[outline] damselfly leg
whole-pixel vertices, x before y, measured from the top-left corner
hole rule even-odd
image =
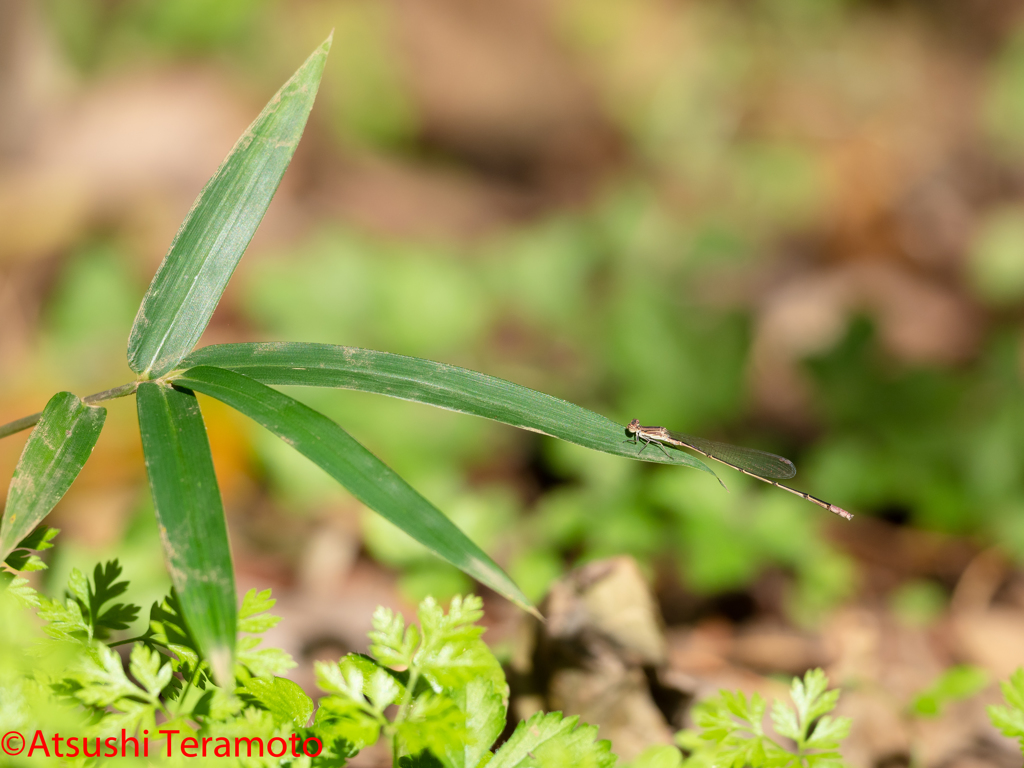
[[[653,444],[659,448],[667,458],[671,459],[671,457],[662,445],[655,440],[650,439],[638,432],[634,432],[632,437],[623,441],[623,442],[642,443],[642,446],[636,455],[639,456],[645,451],[647,447]]]

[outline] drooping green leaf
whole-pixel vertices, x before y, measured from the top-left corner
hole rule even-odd
[[[204,331],[237,264],[264,215],[299,142],[316,95],[331,42],[329,37],[279,90],[245,132],[210,181],[206,184],[174,239],[141,304],[128,342],[128,361],[132,370],[148,378],[157,378],[172,369],[191,350]]]
[[[282,342],[274,343],[212,345],[195,351],[182,361],[181,367],[208,365],[233,370],[269,385],[292,385],[343,388],[377,393],[479,416],[562,439],[591,449],[651,462],[679,464],[716,474],[702,462],[681,450],[646,451],[638,457],[638,446],[626,441],[625,427],[592,411],[526,387],[460,367],[378,351],[324,344]]]
[[[507,574],[442,513],[421,496],[394,472],[330,419],[290,397],[241,374],[226,370],[204,366],[192,369],[174,378],[174,384],[214,397],[254,419],[322,468],[343,485],[360,501],[393,523],[436,554],[509,599],[531,610],[530,603]]]
[[[53,396],[47,404],[36,427],[28,438],[9,487],[3,520],[0,526],[0,561],[5,560],[23,538],[27,536],[52,509],[68,490],[91,454],[104,424],[106,413],[105,408],[89,406],[70,392],[60,392]]]
[[[169,571],[187,624],[211,666],[215,678],[222,686],[230,682],[233,666],[236,625],[236,600],[232,566],[224,514],[203,419],[194,395],[162,384],[146,382],[140,385],[137,394],[139,422],[147,470]]]

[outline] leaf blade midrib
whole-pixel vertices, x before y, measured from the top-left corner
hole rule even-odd
[[[314,386],[343,388],[375,393],[489,419],[618,456],[655,463],[689,466],[718,477],[705,463],[681,451],[664,452],[649,451],[640,456],[624,447],[625,427],[600,414],[560,398],[473,370],[428,360],[355,347],[291,342],[211,345],[195,351],[182,360],[183,366],[208,364],[240,372],[274,386]],[[316,381],[318,376],[345,378],[343,383]],[[446,375],[453,380],[439,382]],[[366,380],[377,385],[368,387]]]

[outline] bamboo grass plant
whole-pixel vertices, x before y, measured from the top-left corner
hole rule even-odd
[[[316,95],[331,43],[330,36],[274,95],[200,193],[145,294],[130,333],[127,356],[137,380],[82,398],[66,391],[55,394],[41,412],[0,426],[0,438],[34,426],[11,482],[0,532],[0,562],[40,524],[71,486],[90,455],[103,428],[106,400],[135,394],[144,456],[167,565],[185,618],[217,681],[230,680],[235,658],[237,600],[225,518],[203,417],[195,393],[211,396],[249,416],[324,469],[359,500],[468,575],[532,613],[536,610],[509,576],[442,513],[333,421],[271,386],[294,385],[356,389],[416,401],[509,424],[617,455],[636,458],[636,449],[624,441],[623,426],[579,406],[491,376],[437,362],[351,347],[301,343],[215,345],[195,350],[231,276],[266,211],[299,142]],[[704,463],[680,451],[650,452],[640,458],[650,462],[680,464],[715,474]]]

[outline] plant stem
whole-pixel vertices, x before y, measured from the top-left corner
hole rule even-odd
[[[87,396],[82,400],[89,404],[131,395],[138,389],[139,381],[134,381],[120,386]],[[35,426],[43,413],[39,412],[34,414],[0,425],[0,439],[29,428]]]
[[[151,635],[149,633],[136,637],[113,642],[108,642],[107,645],[112,648],[118,646],[139,641],[144,641],[148,640]]]
[[[418,681],[420,674],[419,668],[414,665],[410,667],[410,677],[407,683],[404,699],[392,724],[393,732],[392,744],[393,752],[393,764],[398,765],[399,747],[399,738],[398,725],[404,721],[413,698],[413,693]]]
[[[31,427],[35,425],[41,416],[41,412],[7,423],[0,427],[0,438],[5,437]]]
[[[136,642],[144,639],[144,636],[140,636],[138,637],[107,643],[108,647],[112,648],[118,646]]]
[[[193,686],[200,669],[201,662],[197,661],[192,674],[186,685],[181,692],[178,699],[178,705],[176,714],[181,715],[184,708],[186,695]]]
[[[82,398],[85,402],[90,404],[103,401],[127,396],[135,393],[139,385],[140,381],[133,381],[123,385],[94,394]]]

